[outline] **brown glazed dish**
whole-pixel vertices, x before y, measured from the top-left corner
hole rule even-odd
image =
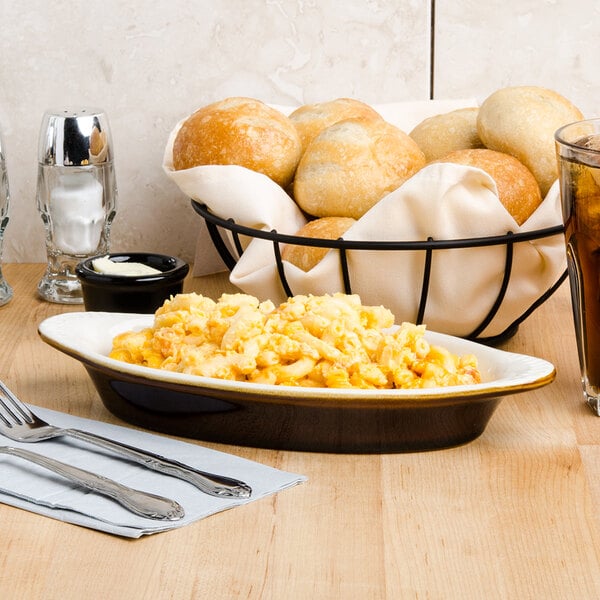
[[[502,396],[529,391],[551,383],[555,376],[555,367],[545,360],[507,352],[450,336],[428,332],[430,341],[444,346],[454,353],[474,352],[478,357],[485,382],[476,385],[416,390],[379,390],[300,388],[221,380],[131,365],[108,358],[113,335],[122,331],[149,326],[152,315],[130,315],[114,313],[65,313],[47,319],[38,326],[42,339],[57,349],[82,362],[93,381],[105,406],[114,414],[127,422],[159,432],[213,442],[277,449],[345,453],[407,452],[440,449],[471,442],[483,433]]]

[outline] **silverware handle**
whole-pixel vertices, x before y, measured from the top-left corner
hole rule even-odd
[[[178,520],[184,516],[184,510],[176,501],[153,494],[130,488],[108,478],[102,476],[23,449],[8,447],[1,447],[0,453],[9,454],[34,463],[58,474],[90,490],[107,496],[115,500],[134,513],[147,518],[162,520]]]
[[[187,481],[209,495],[224,498],[249,498],[252,492],[251,486],[241,481],[228,477],[199,470],[174,460],[168,459],[160,455],[91,433],[75,429],[64,429],[63,433],[72,437],[98,446],[116,453],[156,471]]]

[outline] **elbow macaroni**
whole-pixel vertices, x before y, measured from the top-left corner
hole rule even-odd
[[[337,294],[320,296],[304,295],[294,296],[278,307],[245,294],[224,294],[218,301],[193,293],[175,295],[156,311],[153,326],[142,331],[122,333],[114,338],[110,357],[124,362],[202,376],[268,384],[339,388],[426,388],[478,383],[481,379],[476,357],[472,355],[457,356],[438,346],[432,346],[424,339],[425,327],[403,322],[396,331],[389,331],[395,320],[390,310],[380,306],[363,306],[358,295]]]

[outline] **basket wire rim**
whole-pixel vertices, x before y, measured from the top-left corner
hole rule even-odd
[[[347,250],[382,250],[386,251],[413,250],[425,250],[425,261],[416,324],[421,324],[425,315],[434,250],[440,250],[505,245],[507,249],[505,259],[505,267],[503,279],[496,300],[480,324],[470,334],[460,337],[490,345],[498,345],[514,335],[521,323],[562,285],[568,274],[567,269],[562,272],[557,281],[526,309],[524,313],[508,325],[500,334],[486,337],[479,336],[487,328],[500,308],[509,286],[514,254],[514,244],[531,241],[564,233],[564,224],[541,229],[517,233],[509,231],[505,235],[437,240],[429,236],[427,240],[401,241],[350,240],[341,237],[334,239],[310,238],[280,233],[276,230],[258,229],[238,224],[231,218],[222,218],[211,212],[206,205],[192,199],[192,207],[205,220],[210,237],[227,268],[232,272],[238,261],[233,255],[219,232],[219,227],[231,231],[235,249],[240,257],[243,252],[240,235],[271,241],[278,274],[284,292],[289,298],[294,295],[285,275],[285,269],[281,255],[280,243],[314,247],[323,247],[339,250],[340,263],[345,294],[353,293],[347,259]]]

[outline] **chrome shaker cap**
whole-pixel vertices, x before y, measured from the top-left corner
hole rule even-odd
[[[50,109],[44,113],[40,133],[38,152],[38,160],[40,164],[51,166],[88,166],[109,163],[113,161],[112,144],[107,116],[103,110],[89,107],[83,107],[74,109]]]

